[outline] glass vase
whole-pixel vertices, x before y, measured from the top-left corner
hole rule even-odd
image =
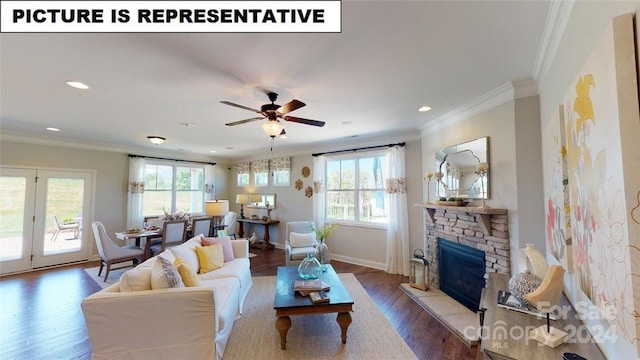
[[[322,241],[316,248],[315,252],[315,256],[321,265],[323,273],[325,271],[326,271],[330,263],[330,253],[328,247],[324,241]]]
[[[314,254],[308,254],[306,258],[302,260],[298,267],[298,272],[300,277],[306,280],[318,279],[322,272],[322,267],[319,261],[315,258]]]

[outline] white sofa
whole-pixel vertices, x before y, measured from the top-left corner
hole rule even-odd
[[[86,298],[81,304],[92,345],[94,360],[109,359],[221,359],[235,320],[242,312],[244,302],[252,283],[249,258],[249,245],[247,239],[231,240],[235,259],[224,263],[223,267],[204,274],[196,275],[201,286],[133,291],[121,291],[120,281]],[[199,235],[182,244],[157,255],[173,262],[176,254],[184,259],[202,242]],[[151,272],[157,256],[146,261],[130,271]]]

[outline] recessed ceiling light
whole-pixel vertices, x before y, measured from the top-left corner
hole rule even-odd
[[[66,84],[70,86],[75,88],[84,90],[89,89],[89,86],[81,82],[75,81],[66,81]]]
[[[421,107],[417,110],[421,112],[426,112],[432,109],[431,108],[431,107],[426,105]]]
[[[46,129],[53,132],[59,132],[60,130],[60,129],[52,127],[47,127]]]
[[[194,127],[197,125],[193,123],[183,122],[181,122],[180,125],[181,125],[188,128],[190,127]]]
[[[355,122],[353,121],[344,121],[343,120],[342,125],[349,126],[351,126],[355,124]]]
[[[208,152],[212,153],[216,153],[216,150],[211,150]]]

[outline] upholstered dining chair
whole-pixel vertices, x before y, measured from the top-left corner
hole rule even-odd
[[[212,217],[202,217],[198,218],[192,218],[192,225],[191,229],[193,236],[197,236],[197,235],[201,234],[207,237],[211,236]]]
[[[236,239],[237,216],[237,213],[231,211],[226,214],[224,218],[223,223],[227,232],[227,235],[233,237],[231,238]]]
[[[160,227],[162,222],[159,215],[154,215],[156,216],[145,216],[143,222],[143,223],[145,227],[156,226]]]
[[[92,222],[93,233],[101,260],[101,264],[98,274],[100,276],[105,265],[106,265],[106,270],[104,280],[106,283],[111,267],[111,265],[128,261],[133,261],[133,266],[139,263],[144,257],[144,250],[134,245],[130,245],[120,246],[111,239],[107,234],[104,225],[98,221]]]
[[[175,220],[173,221],[164,221],[163,227],[162,238],[153,242],[151,246],[152,253],[156,255],[164,251],[169,247],[176,246],[184,242],[186,239],[187,228],[188,220]]]
[[[311,221],[295,221],[286,223],[285,230],[285,244],[284,248],[285,252],[285,258],[286,266],[298,265],[308,254],[315,253],[316,246],[318,245],[312,226],[313,222]],[[293,243],[291,240],[291,233],[296,233]]]

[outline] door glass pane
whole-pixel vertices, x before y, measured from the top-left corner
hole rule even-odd
[[[45,217],[44,255],[77,251],[81,249],[81,227],[82,221],[85,179],[73,178],[47,178],[46,194]]]
[[[2,176],[0,180],[0,261],[19,259],[21,257],[23,249],[23,237],[26,191],[26,177],[20,177]]]

